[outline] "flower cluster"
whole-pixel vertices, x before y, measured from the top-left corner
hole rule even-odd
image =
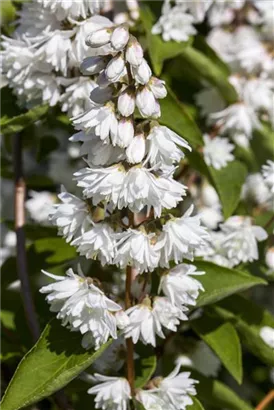
[[[171,211],[186,195],[187,187],[174,179],[173,175],[177,165],[184,156],[184,149],[191,150],[189,143],[173,131],[160,123],[161,111],[159,100],[165,97],[167,93],[164,82],[153,76],[140,44],[130,32],[127,24],[118,25],[105,18],[99,18],[100,25],[90,31],[86,39],[90,51],[81,64],[82,71],[97,76],[97,82],[90,95],[90,108],[72,119],[77,131],[70,140],[82,142],[81,151],[88,165],[74,174],[75,179],[83,194],[82,200],[64,190],[59,196],[61,202],[53,207],[50,214],[51,222],[58,227],[58,232],[87,259],[98,259],[102,265],[116,265],[118,269],[131,268],[142,281],[142,286],[137,289],[136,280],[132,283],[132,299],[137,303],[126,309],[113,293],[106,296],[103,290],[104,286],[98,280],[68,271],[65,277],[47,274],[57,281],[42,288],[41,293],[48,293],[47,300],[65,327],[83,333],[82,346],[97,349],[111,337],[116,340],[118,329],[125,339],[131,338],[134,344],[139,341],[156,347],[156,337],[165,338],[170,331],[176,331],[181,321],[188,321],[188,308],[194,306],[203,286],[195,277],[205,273],[197,271],[194,265],[183,263],[185,259],[192,261],[196,251],[205,247],[210,239],[208,232],[201,224],[199,216],[193,215],[194,209],[191,205],[182,216],[174,216]],[[194,382],[187,373],[180,373],[178,368],[166,379],[154,378],[147,389],[136,392],[136,398],[148,410],[152,404],[166,407],[171,410],[181,410],[193,402],[189,395],[195,394]],[[126,379],[96,375],[98,384],[88,391],[95,395],[96,408],[124,410],[132,394]],[[157,293],[151,296],[149,283],[156,268],[160,276],[159,288]],[[135,116],[136,109],[140,113]]]
[[[84,57],[89,55],[89,49],[85,43],[85,38],[90,31],[98,26],[98,22],[104,21],[103,17],[93,15],[108,8],[108,0],[89,1],[91,0],[63,1],[33,0],[24,3],[19,13],[18,23],[12,37],[2,36],[2,72],[4,80],[13,90],[21,104],[34,105],[43,102],[53,106],[60,102],[62,109],[70,115],[76,115],[90,107],[89,95],[95,86],[94,81],[81,73],[79,63]],[[126,5],[123,5],[126,13],[122,13],[125,19],[138,18],[138,11],[136,7],[128,14]],[[115,14],[117,19],[121,19],[120,12]]]

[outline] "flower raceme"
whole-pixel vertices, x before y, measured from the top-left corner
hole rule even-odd
[[[143,284],[132,298],[137,303],[126,309],[121,301],[125,289],[114,292],[113,287],[69,270],[64,278],[48,274],[56,282],[41,288],[52,309],[65,327],[83,334],[82,345],[86,348],[98,348],[111,337],[116,340],[119,329],[121,337],[156,347],[157,337],[164,339],[168,333],[176,331],[181,321],[188,321],[188,306],[194,306],[199,293],[203,288],[200,282],[192,276],[204,274],[195,270],[195,266],[183,264],[170,268],[170,264],[182,262],[184,258],[192,260],[196,250],[205,247],[210,239],[207,230],[201,225],[199,216],[193,214],[193,205],[181,216],[173,217],[172,212],[187,194],[187,187],[174,179],[173,174],[177,165],[184,157],[184,150],[191,150],[188,142],[167,127],[162,125],[159,99],[165,98],[167,93],[164,81],[153,77],[139,41],[130,34],[127,24],[116,25],[106,18],[97,18],[95,28],[87,35],[86,43],[90,51],[80,66],[83,73],[97,76],[96,84],[90,95],[90,107],[72,119],[77,132],[70,140],[82,142],[81,152],[88,166],[73,174],[78,186],[82,191],[82,200],[64,191],[59,196],[61,203],[56,205],[51,213],[51,221],[59,228],[59,233],[88,260],[98,259],[102,265],[116,265],[117,269],[131,268]],[[195,395],[194,381],[177,370],[166,378],[157,381],[155,389],[140,391],[136,397],[149,410],[152,404],[162,405],[171,410],[181,410],[193,402],[188,394]],[[107,410],[125,410],[134,391],[125,378],[96,375],[94,381],[100,382],[88,391],[95,396],[95,407]],[[161,276],[158,292],[150,293],[152,287],[148,285],[156,279],[155,269]],[[141,217],[140,224],[136,222],[134,213]],[[140,115],[135,119],[136,108]]]

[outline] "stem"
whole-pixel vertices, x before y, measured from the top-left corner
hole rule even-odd
[[[274,389],[270,391],[258,405],[255,410],[262,410],[266,409],[266,408],[274,399]]]
[[[14,137],[14,163],[15,185],[15,228],[17,243],[16,241],[17,259],[17,270],[21,285],[21,292],[26,319],[34,342],[36,342],[39,337],[40,333],[39,325],[36,314],[33,300],[31,292],[30,284],[27,269],[26,244],[24,228],[25,222],[25,206],[26,186],[23,174],[22,147],[22,140],[20,134],[16,134]]]
[[[134,396],[134,382],[135,378],[134,363],[134,347],[133,343],[132,338],[127,338],[126,341],[126,346],[127,350],[126,352],[127,374],[127,379],[129,383],[131,390],[131,395]],[[126,309],[130,308],[131,306],[131,294],[132,272],[132,268],[129,266],[127,266],[126,271],[126,282],[125,301],[125,305]]]

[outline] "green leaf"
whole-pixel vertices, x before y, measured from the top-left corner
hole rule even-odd
[[[198,81],[205,80],[218,89],[219,92],[227,103],[231,104],[237,102],[238,98],[237,93],[234,88],[229,82],[226,75],[224,74],[222,69],[211,59],[196,49],[192,47],[186,47],[180,55],[179,59],[182,65],[186,65],[191,70],[192,74],[196,76]]]
[[[274,132],[270,124],[266,123],[262,123],[261,128],[253,131],[253,138],[251,139],[250,144],[258,165],[260,169],[260,167],[265,164],[267,159],[274,161]]]
[[[132,400],[134,410],[146,410],[142,403],[141,403],[137,400],[134,398]]]
[[[216,354],[227,369],[240,385],[243,377],[241,344],[237,332],[232,324],[228,323],[222,323],[218,320],[207,315],[203,315],[200,319],[195,320],[191,322],[191,326],[194,330],[208,345]]]
[[[1,22],[1,26],[8,24],[10,22],[15,19],[16,15],[16,9],[12,3],[12,1],[10,0],[5,0],[0,3],[0,10]]]
[[[168,127],[180,135],[188,141],[193,148],[203,145],[203,141],[201,132],[197,126],[195,122],[188,113],[188,110],[185,109],[183,104],[179,102],[173,92],[169,88],[167,97],[160,101],[161,109],[161,116],[159,120],[160,123]]]
[[[197,384],[197,395],[204,403],[219,409],[226,408],[230,410],[253,410],[253,408],[243,400],[232,390],[227,386],[217,380],[210,379],[204,376],[193,370],[192,375],[193,378],[199,381],[199,384]]]
[[[157,359],[153,349],[150,346],[139,345],[136,347],[136,351],[140,358],[135,361],[135,388],[141,388],[146,385],[146,383],[150,380],[154,373],[156,368],[157,363]]]
[[[188,406],[187,405],[187,410],[204,410],[204,408],[200,402],[196,397],[192,397],[193,403],[192,405]]]
[[[1,127],[1,131],[3,135],[11,135],[15,133],[17,133],[21,131],[42,117],[47,113],[48,109],[48,105],[42,105],[34,108],[25,113],[18,116],[12,118],[8,118],[6,117],[2,118],[0,123]]]
[[[52,394],[66,385],[79,374],[94,362],[112,342],[112,339],[105,343],[98,351],[87,351],[81,347],[81,334],[72,332],[61,326],[60,322],[55,319],[47,325],[40,338],[34,346],[26,355],[19,364],[2,400],[2,410],[16,410],[36,402]]]
[[[51,152],[55,150],[59,147],[59,143],[57,139],[53,136],[49,136],[43,136],[39,141],[38,151],[37,154],[36,158],[38,162],[40,162],[46,158]]]
[[[256,285],[266,285],[267,281],[236,269],[231,269],[217,265],[213,263],[205,261],[195,261],[194,263],[199,271],[205,271],[206,275],[199,276],[199,280],[202,284],[205,290],[206,291],[200,293],[197,302],[197,306],[202,306],[214,303],[223,299],[235,293],[240,292]]]
[[[51,238],[44,238],[36,240],[33,244],[34,249],[36,253],[40,255],[42,254],[45,259],[46,264],[54,265],[62,263],[67,260],[74,259],[77,255],[76,249],[68,244],[63,238],[55,238],[49,237]]]
[[[149,8],[145,7],[144,9],[141,9],[141,19],[143,23],[145,29],[147,41],[148,50],[151,60],[154,72],[158,76],[160,75],[162,70],[164,61],[168,59],[172,58],[182,53],[186,47],[190,45],[192,41],[192,38],[185,42],[168,41],[164,41],[160,35],[155,35],[151,32],[153,25],[156,21],[155,17]]]
[[[239,295],[234,295],[213,308],[213,310],[221,319],[232,321],[238,332],[242,341],[252,353],[269,366],[274,366],[274,353],[273,348],[264,343],[260,335],[260,331],[263,326],[268,326],[274,328],[274,318],[270,313],[253,302]]]
[[[242,187],[247,175],[247,169],[245,165],[236,160],[229,163],[224,168],[217,170],[210,166],[207,166],[201,154],[197,152],[190,153],[186,153],[192,166],[208,178],[217,191],[222,205],[224,217],[226,219],[233,214],[240,200]]]

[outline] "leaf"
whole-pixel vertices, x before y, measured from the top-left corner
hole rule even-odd
[[[142,388],[150,380],[154,373],[156,368],[157,363],[157,359],[153,349],[148,346],[138,345],[136,348],[136,352],[140,358],[135,361],[135,388]]]
[[[144,9],[141,9],[141,19],[143,23],[145,29],[149,54],[150,56],[154,72],[158,76],[160,75],[162,70],[164,61],[168,59],[172,58],[178,55],[184,51],[184,49],[190,45],[192,41],[192,38],[185,42],[168,41],[164,41],[160,35],[154,35],[151,31],[156,19],[149,7],[145,7]]]
[[[207,315],[203,315],[203,317],[191,322],[191,326],[194,330],[208,345],[216,354],[227,369],[240,385],[241,383],[243,374],[241,344],[237,333],[233,325],[229,323],[223,323]]]
[[[202,306],[214,303],[223,299],[235,293],[240,292],[256,285],[266,285],[267,281],[236,269],[231,269],[217,265],[211,262],[203,261],[195,261],[194,263],[199,271],[205,271],[206,275],[199,276],[199,280],[202,284],[205,290],[206,291],[200,293],[197,302],[197,306]]]
[[[219,409],[226,408],[230,410],[253,410],[253,408],[243,400],[232,390],[227,386],[217,380],[210,379],[204,376],[193,370],[192,375],[193,378],[199,381],[196,387],[198,396],[201,400],[207,404]]]
[[[23,114],[10,118],[5,117],[1,119],[0,126],[1,124],[1,131],[3,135],[11,135],[15,133],[17,133],[21,131],[42,117],[47,113],[48,109],[48,105],[41,105],[34,108]]]
[[[45,263],[50,264],[56,265],[68,260],[73,259],[78,255],[74,247],[69,245],[63,238],[55,238],[49,237],[51,238],[44,238],[36,240],[33,244],[36,253],[41,254],[45,257]]]
[[[269,366],[274,366],[274,353],[272,348],[263,341],[260,335],[260,331],[263,326],[268,326],[274,328],[274,318],[270,313],[253,302],[239,295],[234,295],[213,308],[213,310],[217,315],[223,319],[232,321],[238,332],[242,341],[251,352]]]
[[[187,405],[187,410],[205,410],[201,403],[200,402],[196,397],[192,397],[193,403],[192,405],[188,406]]]
[[[274,161],[274,132],[270,124],[262,123],[261,128],[253,131],[253,137],[250,142],[250,144],[258,165],[260,169],[263,164],[265,164],[267,159]]]
[[[160,124],[168,127],[183,137],[189,142],[192,147],[197,147],[203,145],[203,141],[201,132],[197,126],[195,122],[188,113],[188,112],[184,107],[184,105],[179,102],[173,92],[169,88],[167,97],[160,101],[161,109],[161,116],[159,120]]]
[[[222,206],[224,217],[226,219],[233,214],[240,200],[242,187],[247,175],[247,168],[240,162],[236,160],[229,163],[224,168],[217,170],[210,166],[207,166],[201,154],[197,152],[190,153],[186,153],[192,166],[208,178],[215,188],[219,196]]]
[[[141,403],[137,400],[134,398],[133,397],[132,401],[134,408],[134,410],[146,410],[142,403]]]
[[[112,342],[112,339],[105,343],[98,351],[87,351],[81,347],[81,340],[82,336],[77,332],[69,332],[69,330],[61,326],[60,322],[54,319],[46,327],[37,343],[34,346],[26,355],[19,364],[2,400],[2,410],[16,410],[36,402],[52,394],[66,385],[80,373],[92,364]]]
[[[238,97],[237,93],[234,88],[229,82],[226,75],[224,74],[222,69],[211,59],[196,49],[192,47],[186,47],[180,55],[179,59],[182,65],[186,65],[191,70],[192,74],[196,76],[197,81],[206,80],[212,85],[217,88],[220,93],[227,103],[232,104],[238,101]]]

